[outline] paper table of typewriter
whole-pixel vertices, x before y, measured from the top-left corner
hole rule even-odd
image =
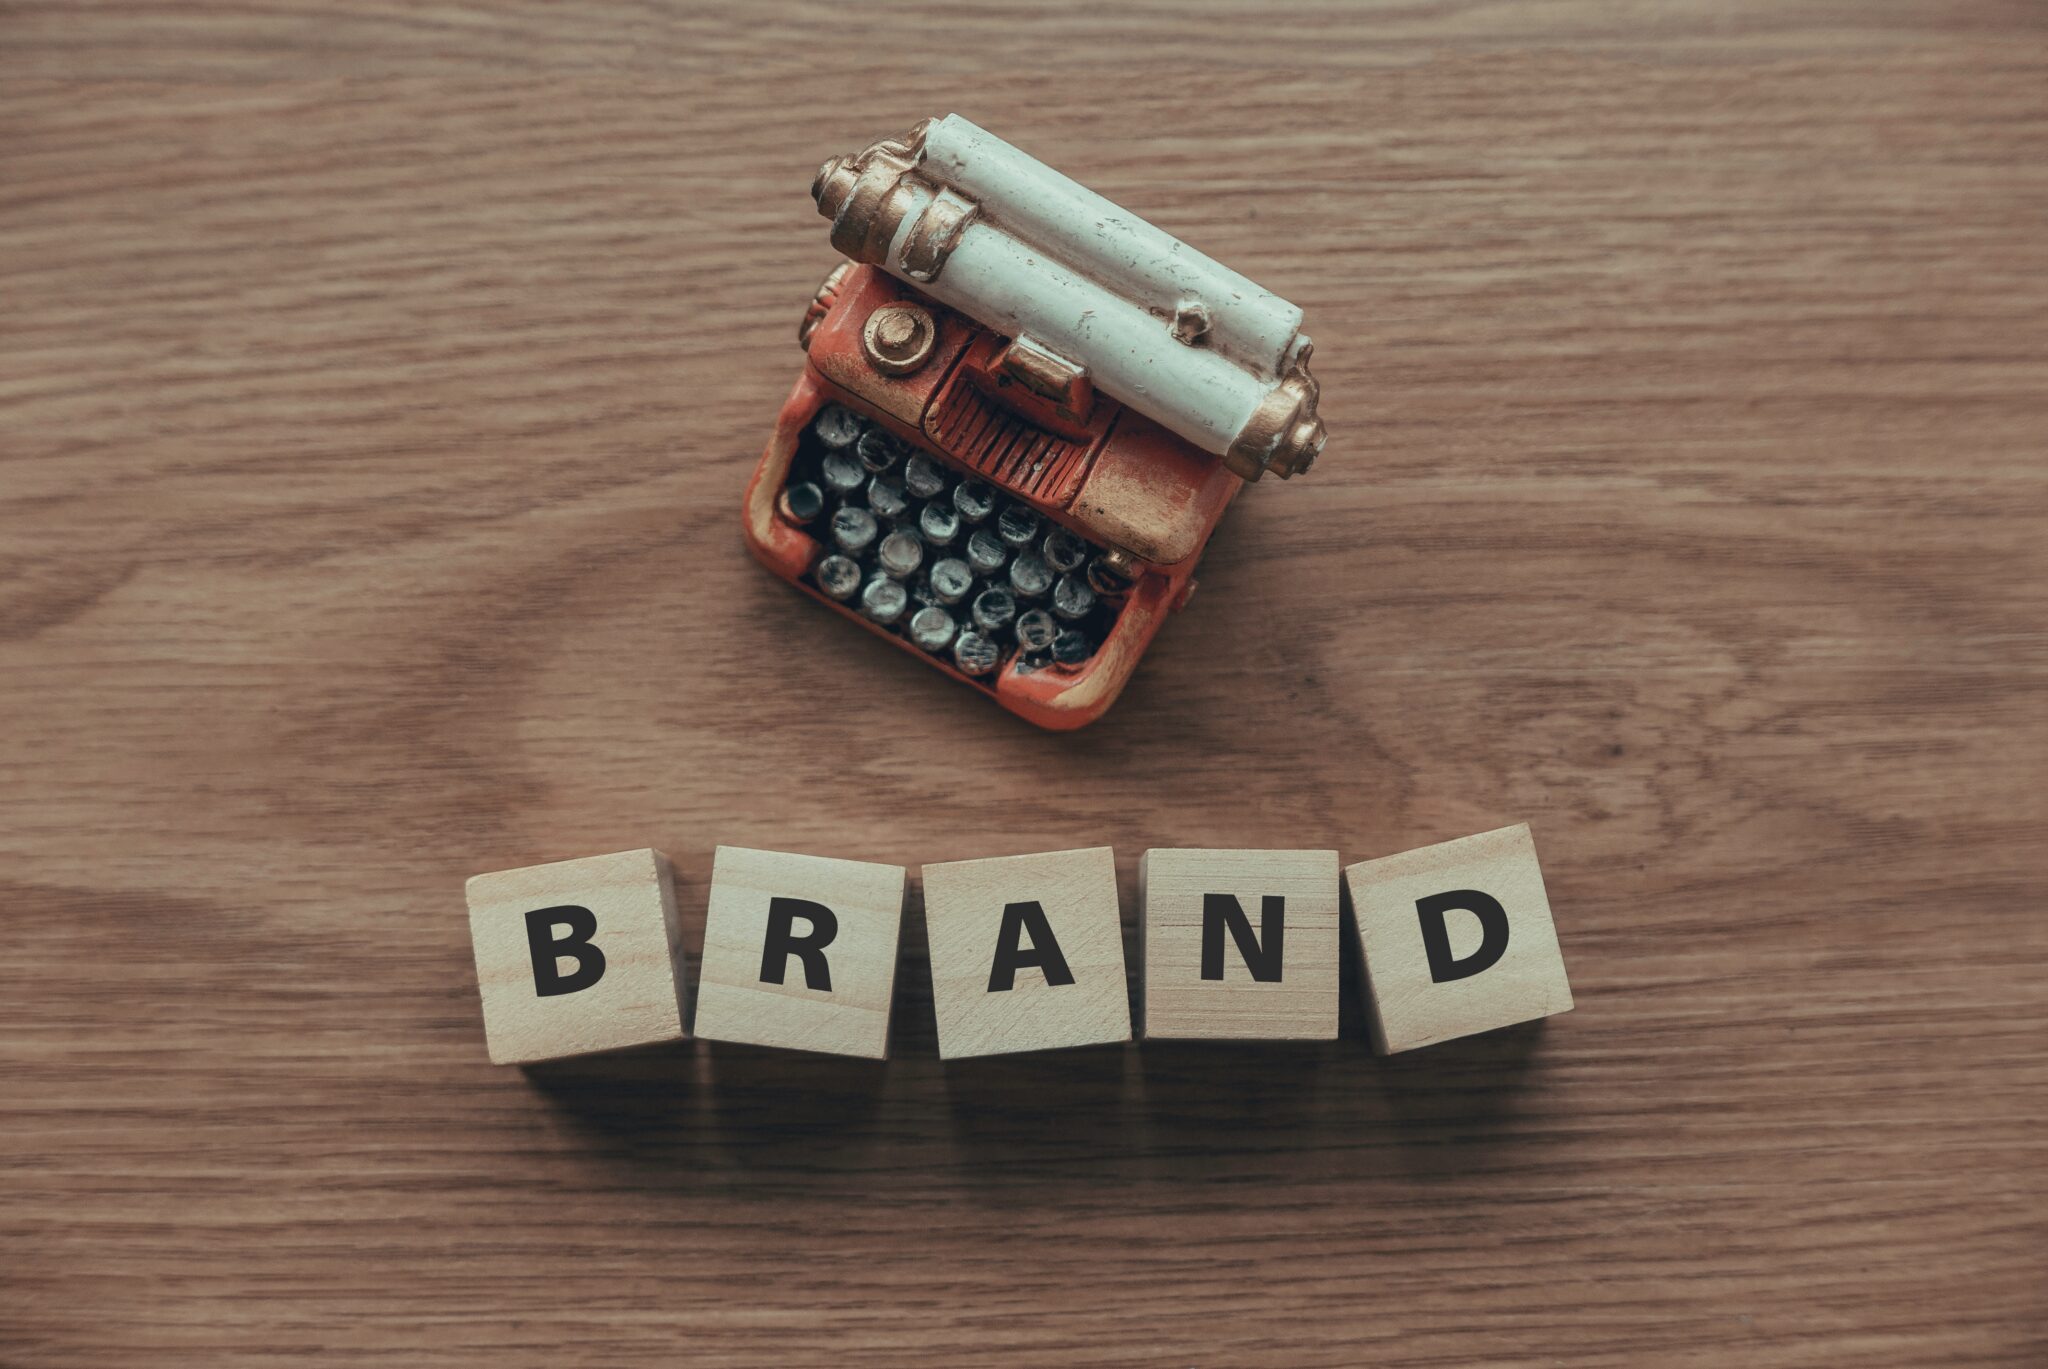
[[[952,115],[823,165],[812,191],[844,262],[823,283],[798,332],[809,356],[747,493],[746,520],[752,550],[771,570],[1037,725],[1072,729],[1098,718],[1119,693],[1167,613],[1186,602],[1199,556],[1240,482],[1306,471],[1325,442],[1299,309],[966,121]]]

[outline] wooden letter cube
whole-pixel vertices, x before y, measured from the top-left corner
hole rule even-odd
[[[715,856],[697,998],[696,1032],[699,1038],[882,1059],[886,1052],[906,878],[904,867],[721,846]]]
[[[1339,979],[1339,863],[1336,851],[1289,850],[1157,849],[1147,851],[1139,864],[1142,911],[1142,1032],[1147,1038],[1196,1038],[1332,1040],[1338,1035]]]
[[[1529,829],[1519,825],[1349,866],[1344,873],[1358,920],[1374,1044],[1381,1053],[1394,1053],[1571,1010],[1573,1002]]]
[[[1113,851],[1103,848],[953,862],[922,867],[940,1057],[946,1059],[1130,1040],[1130,1009]]]
[[[498,1064],[524,1064],[686,1037],[683,1015],[684,978],[670,863],[659,851],[644,849],[480,875],[468,880],[466,890],[490,1059]]]

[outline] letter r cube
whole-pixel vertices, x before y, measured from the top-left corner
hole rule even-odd
[[[875,1059],[886,1057],[907,871],[904,867],[720,845],[715,853],[697,1003],[696,1031],[699,1039],[814,1051]]]
[[[525,1064],[683,1038],[685,978],[677,924],[671,865],[661,852],[643,849],[479,875],[467,881],[466,892],[490,1058],[498,1064]]]

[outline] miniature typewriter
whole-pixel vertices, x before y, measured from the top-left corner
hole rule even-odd
[[[1114,701],[1163,620],[1193,593],[1195,564],[1241,482],[1307,471],[1325,442],[1299,309],[954,114],[822,166],[811,192],[845,261],[825,279],[798,329],[809,360],[784,407],[746,496],[747,540],[773,572],[1042,727],[1068,729],[1094,721]]]

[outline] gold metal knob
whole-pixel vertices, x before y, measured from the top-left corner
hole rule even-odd
[[[862,333],[863,351],[868,361],[881,373],[894,376],[908,375],[919,369],[931,356],[936,338],[936,324],[929,312],[913,304],[895,303],[877,308],[869,317]]]

